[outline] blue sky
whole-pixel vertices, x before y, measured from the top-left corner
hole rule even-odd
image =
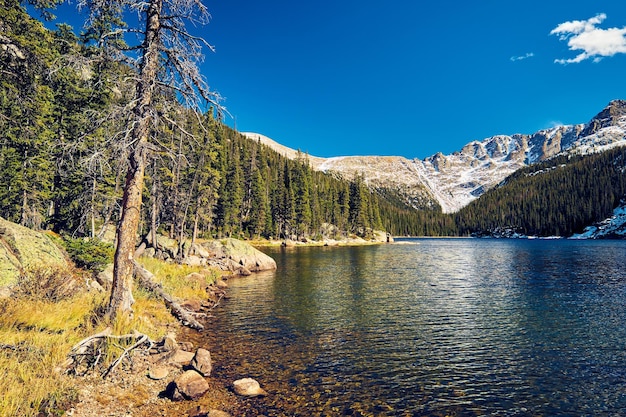
[[[225,121],[241,131],[254,131],[268,136],[285,145],[319,156],[360,155],[399,155],[423,158],[440,151],[446,154],[459,150],[466,143],[498,134],[531,133],[557,124],[585,123],[612,100],[626,97],[626,1],[533,0],[517,1],[410,1],[336,0],[300,1],[204,0],[213,18],[208,26],[198,29],[217,51],[208,53],[201,69],[212,88],[226,98],[225,105],[234,118]]]

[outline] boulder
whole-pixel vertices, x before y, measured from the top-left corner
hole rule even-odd
[[[194,312],[200,312],[202,309],[202,305],[200,301],[196,299],[190,299],[185,301],[180,305],[185,309]]]
[[[190,363],[194,357],[195,356],[193,352],[188,352],[181,349],[179,349],[171,356],[170,361],[172,363],[182,365],[186,365],[190,364]]]
[[[207,349],[199,348],[191,361],[190,366],[196,370],[197,372],[206,377],[210,376],[212,369],[212,362],[210,353]]]
[[[235,392],[239,395],[250,397],[261,396],[267,395],[267,392],[262,389],[257,381],[251,378],[243,378],[233,382],[233,387]]]
[[[0,287],[14,285],[17,281],[21,271],[25,269],[41,267],[43,266],[64,268],[70,266],[63,253],[52,241],[45,233],[35,231],[0,218]]]
[[[376,242],[386,242],[390,243],[393,242],[393,238],[386,232],[378,230],[374,230],[372,234],[372,240]]]
[[[181,263],[193,266],[205,266],[218,268],[224,271],[228,271],[236,275],[249,275],[254,272],[276,269],[276,262],[269,256],[258,250],[246,242],[231,238],[191,244],[188,240],[184,241],[182,254],[178,254],[179,246],[176,240],[159,234],[157,240],[158,244],[156,248],[147,247],[143,254],[165,260],[181,258]],[[148,243],[150,234],[143,240]]]
[[[210,388],[206,380],[197,372],[193,370],[188,370],[179,376],[171,383],[170,390],[172,400],[178,401],[185,400],[194,400],[203,396]]]
[[[204,266],[208,263],[207,262],[206,258],[201,257],[197,255],[188,255],[182,260],[182,264],[188,265],[191,266]]]
[[[113,280],[114,264],[112,263],[107,265],[104,269],[96,275],[96,279],[100,285],[104,288],[109,289],[112,287]]]
[[[214,258],[221,259],[227,259],[231,261],[231,265],[237,265],[237,268],[243,267],[249,271],[254,272],[276,269],[276,262],[272,258],[245,242],[236,239],[229,238],[221,240],[214,240],[201,244]]]
[[[11,289],[12,288],[7,287],[0,287],[0,299],[12,297],[13,293]]]
[[[176,340],[176,337],[174,333],[169,333],[165,336],[164,336],[160,344],[161,346],[160,351],[167,352],[175,351],[179,349],[179,346]]]

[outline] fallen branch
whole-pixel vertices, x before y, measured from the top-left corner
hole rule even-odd
[[[0,350],[11,350],[16,351],[20,348],[16,345],[2,344],[0,344]]]
[[[129,353],[144,344],[149,343],[148,351],[151,348],[153,343],[147,335],[135,331],[131,334],[119,335],[111,335],[112,329],[108,327],[102,331],[86,338],[75,344],[68,355],[68,359],[63,364],[55,369],[59,372],[65,372],[72,370],[77,374],[81,374],[78,370],[79,366],[86,360],[88,361],[83,373],[91,369],[95,369],[100,361],[103,351],[106,347],[105,342],[111,340],[119,340],[136,341],[129,348],[121,348],[123,352],[107,369],[101,376],[105,378],[121,363],[124,358],[128,357]]]
[[[147,342],[150,344],[150,348],[152,347],[152,343],[146,334],[136,333],[135,337],[139,337],[138,341],[131,346],[125,349],[122,353],[107,369],[102,375],[102,378],[105,379],[122,361],[129,353],[143,344]]]
[[[204,330],[204,326],[195,319],[192,314],[176,302],[174,298],[163,290],[161,285],[154,280],[154,275],[136,261],[133,261],[135,274],[141,287],[159,296],[171,311],[173,315],[181,321],[183,325],[199,330]]]

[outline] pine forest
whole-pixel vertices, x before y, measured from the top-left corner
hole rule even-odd
[[[378,228],[394,235],[428,236],[469,235],[504,227],[513,228],[531,236],[568,235],[608,216],[626,194],[624,148],[585,157],[560,157],[520,170],[456,214],[442,214],[440,209],[418,210],[408,207],[394,191],[369,189],[360,175],[350,179],[311,170],[305,153],[292,161],[233,130],[222,122],[223,112],[213,106],[200,113],[182,103],[175,91],[157,86],[153,101],[158,123],[151,124],[139,232],[146,235],[151,229],[175,238],[207,238],[222,237],[292,239],[332,237],[339,238],[352,234],[366,236]],[[18,0],[4,0],[0,15],[0,217],[36,229],[47,229],[77,237],[98,237],[118,221],[130,148],[129,105],[133,99],[135,70],[110,54],[107,45],[95,42],[108,27],[95,25],[77,36],[70,26],[59,24],[55,30],[46,29],[42,22],[30,16]]]

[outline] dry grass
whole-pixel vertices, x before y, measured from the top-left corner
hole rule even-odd
[[[60,416],[78,397],[78,379],[55,371],[59,364],[64,362],[73,345],[85,337],[102,330],[107,325],[98,318],[108,300],[108,294],[98,294],[77,290],[72,295],[60,297],[55,293],[46,290],[35,292],[32,279],[24,279],[25,290],[11,298],[0,300],[0,394],[0,417]],[[175,321],[161,301],[139,290],[134,290],[135,301],[133,318],[121,318],[112,324],[114,334],[127,334],[135,330],[146,334],[155,340],[163,336],[170,325],[175,325]],[[217,271],[205,279],[197,278],[190,280],[184,278],[192,272],[199,272],[200,268],[174,265],[151,259],[141,259],[144,266],[151,271],[162,284],[165,290],[180,299],[196,298],[207,299],[204,287],[218,276]],[[120,352],[119,346],[112,346],[107,356],[110,361]],[[72,274],[76,271],[59,271],[63,274]],[[50,284],[57,283],[57,279],[49,279]]]
[[[175,297],[182,299],[207,299],[207,294],[205,290],[206,286],[216,281],[221,273],[215,270],[209,270],[198,267],[168,263],[152,258],[143,258],[139,261],[145,268],[154,274],[162,285],[164,290]],[[184,279],[192,273],[197,273],[196,278],[192,279]],[[202,274],[203,278],[198,277]]]
[[[85,334],[91,330],[89,318],[94,301],[93,295],[84,293],[73,298],[58,302],[20,298],[2,300],[0,304],[0,338],[4,347],[0,350],[0,390],[3,394],[0,398],[0,416],[31,416],[43,411],[44,415],[62,415],[62,407],[75,400],[76,396],[75,382],[65,375],[55,372],[55,368],[64,361],[72,346]]]

